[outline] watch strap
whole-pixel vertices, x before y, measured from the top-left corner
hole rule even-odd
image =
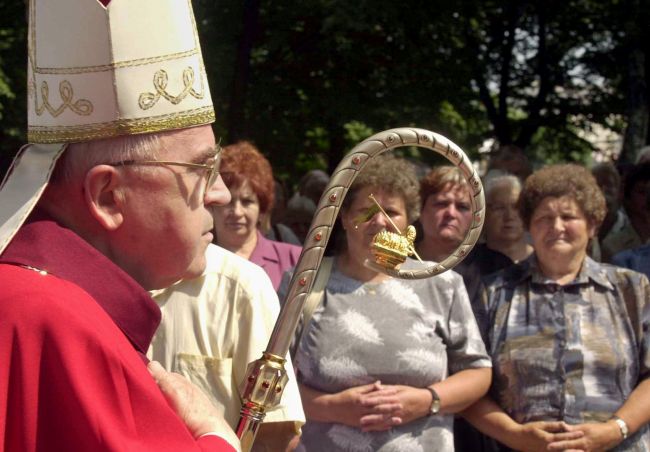
[[[618,426],[623,439],[624,441],[629,435],[629,429],[626,422],[618,416],[613,414],[612,419]]]
[[[424,388],[429,391],[432,397],[432,399],[431,404],[429,410],[429,415],[435,415],[439,413],[440,409],[440,399],[436,391],[432,388],[428,386]]]

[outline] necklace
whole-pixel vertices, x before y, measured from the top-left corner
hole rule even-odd
[[[44,276],[48,274],[48,272],[44,270],[40,269],[27,265],[19,265],[22,267],[36,272]]]

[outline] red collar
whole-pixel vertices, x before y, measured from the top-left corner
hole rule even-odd
[[[38,269],[75,284],[90,294],[109,315],[140,353],[145,354],[161,319],[160,310],[147,292],[125,272],[75,233],[59,224],[41,210],[35,210],[0,257],[0,263],[22,265]]]

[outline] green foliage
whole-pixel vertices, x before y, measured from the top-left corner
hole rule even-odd
[[[473,44],[473,53],[466,62],[474,67],[474,84],[492,125],[496,138],[503,144],[514,143],[525,149],[531,145],[533,137],[540,128],[549,128],[570,133],[567,129],[574,117],[583,116],[591,121],[603,124],[609,114],[623,111],[620,83],[623,73],[617,54],[622,45],[622,21],[618,1],[567,0],[563,2],[489,1],[478,2],[464,1],[461,8],[466,23],[467,41]],[[603,21],[604,16],[614,19]]]
[[[532,139],[531,148],[531,155],[534,156],[533,163],[536,168],[545,165],[559,163],[577,163],[589,166],[592,162],[591,154],[594,150],[591,144],[579,136],[576,129],[570,128],[561,130],[545,128],[540,128]]]
[[[26,133],[26,67],[27,61],[26,54],[26,27],[24,2],[18,1],[0,1],[0,6],[3,12],[0,16],[0,170],[0,176],[8,166],[11,159],[25,139]]]
[[[368,137],[374,134],[375,132],[372,128],[363,123],[359,121],[354,120],[342,125],[345,130],[345,139],[346,143],[350,148],[354,146]]]
[[[540,2],[529,0],[465,0],[458,2],[411,0],[406,2],[322,0],[264,2],[260,0],[193,0],[217,119],[215,131],[224,144],[240,139],[250,139],[269,157],[278,178],[292,185],[309,168],[333,169],[348,150],[373,132],[400,126],[418,126],[443,134],[463,148],[473,159],[478,157],[477,149],[488,137],[522,146],[534,162],[587,161],[591,148],[577,133],[596,123],[622,132],[626,128],[626,56],[631,45],[647,40],[647,7],[641,8],[638,0],[567,0],[563,2]],[[26,27],[23,1],[0,1],[4,12],[0,22],[0,157],[13,154],[25,135],[25,105]],[[401,151],[407,156],[433,159],[415,148]]]

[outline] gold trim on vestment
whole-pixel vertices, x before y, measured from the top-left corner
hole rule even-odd
[[[46,143],[55,143],[85,141],[96,139],[109,138],[115,136],[155,132],[167,130],[178,129],[212,123],[216,120],[213,106],[206,106],[198,109],[151,117],[134,119],[125,119],[103,123],[69,126],[29,126],[27,136],[29,142]]]

